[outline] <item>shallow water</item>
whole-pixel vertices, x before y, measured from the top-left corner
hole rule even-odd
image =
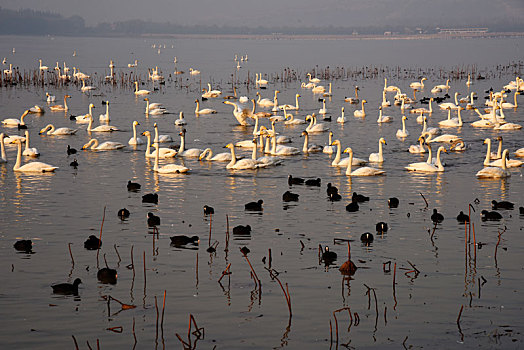
[[[279,103],[294,103],[294,94],[299,91],[301,108],[296,116],[302,118],[322,107],[316,95],[299,87],[308,71],[328,67],[381,67],[387,70],[388,81],[410,93],[409,83],[419,77],[401,79],[391,73],[400,69],[432,71],[426,86],[445,83],[445,73],[459,67],[475,67],[489,79],[473,81],[480,102],[490,86],[497,90],[515,77],[514,68],[498,66],[522,60],[522,39],[427,40],[198,40],[1,37],[0,52],[23,71],[36,69],[39,57],[51,68],[57,60],[93,75],[106,76],[110,57],[116,62],[118,72],[131,72],[127,64],[139,59],[137,72],[143,76],[157,64],[166,76],[174,69],[173,56],[178,58],[177,68],[188,72],[189,66],[202,71],[200,78],[183,74],[178,81],[169,80],[149,97],[154,102],[161,102],[175,114],[145,118],[143,98],[133,96],[132,89],[100,84],[94,95],[82,94],[78,87],[1,87],[0,91],[0,118],[16,117],[33,104],[45,105],[45,91],[55,94],[58,100],[70,93],[70,111],[27,117],[32,146],[41,151],[40,160],[60,167],[55,174],[31,175],[12,172],[17,148],[6,145],[9,164],[0,164],[1,200],[0,260],[2,283],[0,290],[1,342],[8,348],[50,348],[73,346],[73,334],[82,348],[100,341],[100,348],[131,348],[137,340],[136,348],[181,347],[176,332],[185,340],[190,313],[206,332],[195,348],[336,348],[334,310],[348,307],[361,318],[348,329],[348,311],[337,313],[339,331],[338,348],[345,344],[359,348],[448,348],[460,346],[505,349],[522,347],[522,230],[524,219],[516,210],[503,212],[503,222],[481,222],[480,210],[489,209],[491,200],[509,200],[522,207],[523,179],[520,167],[506,180],[476,180],[475,173],[482,168],[485,152],[484,139],[503,135],[505,147],[512,151],[523,146],[523,130],[503,132],[465,127],[448,129],[471,146],[465,153],[444,153],[445,173],[424,175],[408,173],[403,166],[426,158],[405,152],[415,142],[422,127],[408,115],[409,137],[402,141],[394,137],[402,115],[396,106],[384,111],[395,118],[394,123],[377,127],[378,106],[382,97],[383,75],[332,80],[333,96],[326,104],[333,121],[326,122],[335,135],[361,159],[376,151],[379,136],[387,140],[384,150],[386,177],[348,178],[344,170],[329,166],[333,157],[320,153],[287,157],[281,166],[251,171],[227,171],[224,164],[189,159],[169,161],[192,168],[188,175],[160,175],[153,172],[153,159],[144,159],[144,146],[109,152],[80,151],[74,156],[66,155],[67,144],[78,149],[89,140],[85,125],[77,126],[67,115],[87,113],[89,103],[95,103],[95,124],[105,108],[100,101],[110,100],[111,123],[124,131],[95,137],[128,144],[133,119],[140,122],[139,131],[151,130],[156,121],[162,134],[169,133],[179,142],[174,120],[184,110],[187,126],[186,146],[225,152],[226,143],[252,138],[252,127],[238,127],[229,107],[219,98],[201,104],[218,110],[217,115],[194,117],[195,100],[208,81],[229,95],[231,75],[240,82],[237,93],[254,98],[256,90],[242,83],[259,71],[274,79],[288,67],[299,75],[298,81],[273,81],[261,95],[271,98],[275,89],[280,90]],[[118,283],[114,286],[97,283],[97,252],[84,250],[83,243],[90,234],[99,235],[105,206],[106,213],[98,265],[118,269]],[[486,244],[465,254],[464,227],[453,218],[473,202],[476,240]],[[347,258],[347,243],[333,245],[333,238],[351,239],[351,258],[359,268],[349,281],[337,269]],[[365,120],[352,117],[357,106],[342,102],[345,96],[353,96],[353,85],[360,86],[360,96],[368,101]],[[78,297],[53,295],[49,285],[72,280],[82,278]],[[198,250],[171,247],[169,237],[176,234],[199,235],[201,240]],[[37,135],[40,128],[50,124],[79,128],[78,135],[59,137]],[[280,285],[269,277],[269,250],[280,280],[290,288],[292,311],[290,318]],[[358,239],[363,232],[374,232],[377,221],[387,221],[390,230],[366,247]],[[347,213],[345,207],[354,191],[372,197],[357,213]],[[249,237],[231,236],[226,252],[226,214],[231,227],[249,224],[253,230]],[[328,267],[318,263],[318,245],[327,245],[339,255],[335,264]],[[207,253],[210,219],[202,215],[202,205],[213,205],[212,241],[219,241],[216,254]],[[322,179],[322,187],[287,186],[287,175]],[[279,132],[292,137],[294,146],[302,149],[301,127],[276,126]],[[162,218],[157,241],[147,228],[146,214],[151,211]],[[250,276],[250,268],[238,249],[245,246],[252,250],[248,257],[262,284],[261,293]],[[164,290],[167,294],[163,330],[156,330],[155,296],[161,312]],[[20,238],[33,240],[34,254],[17,253],[12,246]],[[328,202],[325,190],[328,181],[339,188],[343,201]],[[452,79],[450,93],[470,94],[464,79]],[[505,111],[507,119],[522,125],[524,117],[521,107]],[[264,212],[244,212],[244,203],[264,199]],[[108,295],[137,308],[119,312],[120,306],[113,301],[109,312],[105,299]],[[433,207],[446,217],[434,232],[430,218]],[[299,202],[283,203],[280,196],[287,190],[300,194]],[[141,203],[142,194],[158,192],[159,205]],[[428,120],[431,127],[447,117],[447,112],[436,110]],[[232,57],[249,53],[249,60],[237,71]],[[349,122],[342,126],[334,122],[344,104]],[[127,192],[126,184],[129,179],[143,184],[140,192]],[[130,209],[131,217],[123,222],[115,214],[122,207]],[[325,145],[328,133],[312,135],[310,142]],[[398,209],[388,209],[387,198],[395,196],[401,200]],[[476,113],[466,110],[461,113],[466,123],[476,120]],[[368,299],[366,284],[375,290],[377,302]],[[230,262],[232,275],[216,283]],[[494,258],[499,230],[506,229]],[[18,135],[18,130],[0,126],[0,131]],[[75,171],[68,164],[76,157],[80,165]],[[160,53],[151,44],[166,44]],[[132,249],[135,273],[129,269]],[[123,326],[121,334],[106,329]],[[409,263],[413,263],[420,272],[416,276]],[[463,305],[459,327],[455,322]],[[393,265],[397,267],[393,289]],[[503,63],[498,52],[504,47]],[[383,266],[391,261],[391,272]],[[330,321],[334,336],[330,343]],[[154,89],[149,82],[141,88]],[[75,260],[72,265],[68,244]]]

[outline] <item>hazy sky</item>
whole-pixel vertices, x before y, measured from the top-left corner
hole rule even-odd
[[[100,22],[109,22],[133,19],[151,20],[157,22],[169,22],[183,25],[198,24],[265,26],[325,26],[331,24],[335,26],[368,26],[390,24],[418,25],[423,24],[432,25],[461,24],[466,25],[487,23],[500,20],[524,22],[524,0],[261,0],[257,1],[251,0],[0,0],[0,6],[12,9],[28,8],[51,11],[66,16],[79,15],[83,17],[88,25],[95,25]]]

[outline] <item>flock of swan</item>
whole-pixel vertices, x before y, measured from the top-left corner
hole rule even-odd
[[[314,153],[335,154],[331,167],[346,167],[346,176],[374,176],[386,174],[383,147],[386,143],[386,135],[380,135],[378,142],[378,153],[372,153],[365,159],[357,158],[346,140],[333,139],[335,129],[353,121],[345,115],[345,109],[352,105],[361,106],[352,113],[355,120],[365,121],[370,112],[364,108],[368,101],[359,97],[360,87],[354,86],[355,96],[342,98],[334,96],[331,81],[327,90],[322,84],[322,80],[308,72],[306,81],[296,87],[301,90],[294,93],[295,103],[280,104],[278,97],[280,91],[275,88],[273,99],[263,98],[262,93],[272,86],[260,73],[256,73],[256,98],[250,99],[246,96],[237,97],[236,86],[233,96],[223,96],[222,91],[207,83],[207,88],[195,100],[194,118],[219,114],[218,108],[201,108],[200,103],[206,101],[210,104],[220,100],[225,104],[234,107],[232,112],[238,124],[245,128],[253,126],[252,138],[243,141],[226,143],[230,152],[215,154],[210,147],[186,149],[185,135],[192,125],[186,120],[182,110],[174,123],[180,138],[180,147],[160,147],[160,143],[173,142],[171,135],[159,135],[158,124],[154,124],[155,137],[152,143],[151,131],[137,132],[138,120],[132,122],[133,134],[126,145],[116,141],[99,142],[91,133],[111,133],[120,131],[122,127],[110,125],[110,101],[104,101],[106,112],[97,118],[101,125],[94,126],[93,103],[89,104],[88,113],[70,117],[78,125],[87,124],[86,131],[90,140],[81,148],[98,151],[116,150],[145,145],[145,158],[155,158],[154,171],[161,173],[188,173],[190,169],[182,165],[170,164],[160,168],[158,159],[194,158],[203,161],[227,162],[225,169],[239,170],[258,169],[285,163],[285,157]],[[448,96],[452,89],[449,78],[446,83],[427,87],[427,77],[408,84],[414,95],[427,89],[431,91],[432,97],[418,101],[402,91],[399,86],[389,85],[385,78],[382,93],[382,101],[378,107],[377,126],[395,122],[395,117],[386,114],[386,110],[399,111],[401,127],[395,135],[401,142],[415,133],[418,143],[409,147],[409,152],[415,154],[428,154],[427,161],[406,164],[404,168],[409,171],[428,173],[444,172],[446,166],[441,162],[442,153],[467,151],[470,147],[457,135],[446,131],[452,128],[458,129],[473,127],[501,131],[520,130],[522,126],[507,120],[504,110],[518,109],[518,96],[524,88],[524,81],[518,77],[507,84],[498,92],[490,91],[484,106],[474,100],[477,94],[473,91],[465,98],[458,99],[459,91],[453,92],[453,102],[440,102],[437,109],[433,110],[433,102],[446,99],[436,95],[444,93]],[[27,162],[22,166],[22,156],[39,157],[41,152],[29,146],[29,131],[25,120],[31,113],[44,111],[41,107],[36,106],[25,111],[20,118],[7,118],[0,121],[5,129],[0,138],[2,150],[1,163],[8,163],[5,144],[14,144],[19,146],[14,170],[24,172],[42,172],[53,171],[58,168],[42,162]],[[512,152],[515,157],[524,157],[524,148],[512,151],[499,149],[498,154],[490,155],[491,139],[485,140],[488,154],[483,168],[475,174],[480,178],[500,178],[512,176],[508,168],[522,165],[521,161],[508,158]],[[153,103],[149,100],[153,94],[150,90],[139,89],[139,81],[134,81],[134,95],[145,102],[145,117],[171,114],[161,103]],[[49,122],[38,134],[53,136],[79,135],[79,128],[57,127]],[[323,105],[316,113],[309,113],[311,108],[303,112],[298,99],[308,92]],[[67,112],[71,109],[66,102],[72,97],[68,94],[63,95],[63,104],[52,104],[57,98],[46,92],[46,101],[51,112]],[[327,103],[337,99],[343,101],[336,124],[331,124],[330,107]],[[420,133],[408,130],[407,122],[412,114],[418,114],[416,121],[424,126]],[[330,140],[324,145],[310,144],[311,135],[328,133]],[[81,92],[94,90],[98,87],[85,85],[89,76],[79,72],[74,75],[82,81]],[[460,113],[466,109],[475,111],[480,119],[466,123]],[[439,110],[447,112],[447,119],[431,122],[436,125],[431,127],[427,124]],[[297,130],[304,141],[302,148],[287,145],[296,134]],[[150,80],[164,80],[157,68],[149,71]],[[251,156],[237,157],[238,149],[251,150]],[[12,128],[25,129],[25,136],[13,135]],[[434,144],[438,145],[435,158],[431,155]],[[48,71],[40,59],[40,71]],[[190,68],[190,75],[196,75],[200,72]],[[507,101],[513,93],[513,104]],[[343,159],[341,153],[348,153],[348,157]],[[114,65],[112,59],[110,65],[112,73]],[[468,78],[468,91],[472,84]],[[22,153],[22,145],[25,141],[25,149]],[[146,143],[140,136],[148,138]],[[130,66],[136,67],[137,61]]]

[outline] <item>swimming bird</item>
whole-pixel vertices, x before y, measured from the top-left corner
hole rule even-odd
[[[415,89],[424,89],[424,81],[428,79],[424,77],[423,77],[420,82],[413,82],[409,84],[410,88]]]
[[[155,141],[155,146],[159,153],[159,158],[172,158],[176,156],[178,152],[178,151],[175,150],[170,148],[163,147],[159,147],[159,146]],[[151,135],[149,131],[143,131],[142,135],[147,137],[147,144],[145,154],[146,158],[155,158],[156,156],[156,151],[150,152],[151,146]]]
[[[460,211],[456,218],[459,223],[465,223],[470,221],[469,215],[464,214],[463,211]]]
[[[185,119],[184,120],[184,115],[182,111],[180,111],[179,116],[179,118],[175,120],[175,125],[179,126],[186,125],[187,123]]]
[[[141,185],[139,183],[133,182],[130,180],[128,180],[127,186],[127,190],[129,191],[133,191],[135,192],[140,190],[141,189]]]
[[[369,244],[373,243],[374,238],[373,234],[372,234],[368,232],[364,232],[360,237],[361,242],[365,244],[365,245],[369,245]]]
[[[245,205],[245,210],[252,211],[261,211],[264,209],[262,208],[263,200],[261,199],[256,202],[250,202],[246,204]]]
[[[397,208],[399,204],[399,199],[395,197],[392,197],[388,199],[388,204],[389,208]]]
[[[355,212],[359,210],[359,206],[357,201],[353,199],[351,200],[353,201],[346,205],[346,211],[351,212]]]
[[[230,143],[226,145],[226,148],[229,148],[231,152],[231,161],[226,165],[226,169],[240,170],[255,169],[256,169],[260,167],[264,167],[264,165],[259,163],[255,160],[248,158],[241,159],[237,161],[237,159],[235,153],[235,146],[231,143]]]
[[[171,243],[172,246],[179,247],[184,246],[190,244],[195,246],[199,244],[199,238],[198,236],[194,236],[190,237],[183,235],[177,235],[170,237]]]
[[[245,235],[250,235],[252,229],[250,225],[238,225],[234,227],[232,233],[235,235],[242,235],[247,236]]]
[[[84,145],[83,144],[82,150],[85,150],[89,148],[92,150],[97,151],[116,150],[121,149],[125,147],[125,145],[121,143],[113,141],[106,141],[100,144],[98,140],[94,138],[91,138],[89,142]]]
[[[19,240],[15,242],[14,245],[15,250],[27,253],[31,253],[32,251],[32,241],[30,240]]]
[[[345,117],[344,109],[345,111],[344,107],[341,107],[341,116],[337,117],[337,123],[343,124],[349,120]]]
[[[27,129],[25,132],[25,148],[23,152],[24,157],[25,156],[34,157],[38,157],[41,155],[40,154],[37,148],[33,147],[30,147],[30,143],[29,132]]]
[[[294,177],[290,174],[289,176],[288,174],[288,184],[289,186],[296,185],[303,185],[305,181],[303,178]]]
[[[62,127],[55,129],[54,125],[53,124],[49,124],[38,132],[40,133],[38,134],[54,135],[54,136],[59,135],[74,135],[79,130],[77,129],[73,129],[66,127]]]
[[[502,167],[494,166],[489,166],[482,169],[476,173],[476,177],[479,178],[504,178],[509,177],[512,175],[511,174],[507,169],[506,159],[508,158],[508,151],[506,148],[503,152],[502,157]]]
[[[514,203],[507,201],[501,201],[497,202],[496,200],[493,200],[491,201],[492,205],[492,209],[495,210],[505,209],[506,210],[513,210],[514,208]]]
[[[84,248],[88,250],[95,250],[99,249],[102,245],[102,241],[94,235],[90,235],[86,241],[84,243]]]
[[[353,171],[352,172],[353,157],[353,153],[352,149],[349,147],[344,150],[344,153],[349,153],[349,161],[347,162],[347,166],[345,174],[348,176],[374,176],[381,175],[385,174],[385,171],[370,167],[361,167]]]
[[[379,152],[377,153],[371,153],[369,157],[369,162],[381,163],[384,162],[383,153],[383,149],[382,144],[387,145],[387,144],[384,138],[382,136],[379,140]]]
[[[99,117],[99,121],[102,122],[109,122],[110,120],[109,110],[109,106],[110,102],[109,101],[105,101],[106,109],[106,113],[104,114],[100,114]]]
[[[197,116],[201,114],[216,114],[217,112],[216,110],[209,108],[199,109],[200,105],[199,106],[199,101],[198,99],[194,101],[196,104],[195,113]],[[229,101],[224,101],[224,103],[228,102],[232,103]]]
[[[210,215],[214,214],[214,208],[210,206],[204,205],[203,207],[204,215]]]
[[[123,208],[118,211],[117,216],[122,220],[124,220],[130,216],[130,213],[128,209],[124,208]]]
[[[214,155],[211,149],[212,148],[206,148],[199,156],[199,160],[218,161],[227,161],[227,162],[231,161],[231,153],[229,152],[217,153],[219,154]]]
[[[159,161],[160,147],[157,147],[154,153],[155,155],[154,166],[153,170],[158,173],[163,174],[175,174],[186,173],[190,171],[191,169],[182,165],[176,164],[168,164],[164,166],[160,167],[159,166]]]
[[[144,144],[144,142],[141,138],[137,137],[137,133],[136,128],[139,124],[140,125],[138,121],[134,120],[132,125],[133,129],[133,137],[130,138],[128,142],[128,144],[133,145],[139,145]]]
[[[68,111],[67,99],[72,97],[69,95],[65,95],[64,98],[64,104],[62,105],[57,105],[49,106],[49,109],[52,111]]]
[[[86,92],[94,90],[98,89],[97,88],[93,86],[86,86],[85,83],[85,79],[82,79],[82,85],[81,90],[82,92]]]
[[[83,282],[78,278],[76,278],[73,283],[73,284],[68,283],[64,283],[53,285],[51,286],[54,294],[71,295],[78,295],[78,286]]]
[[[10,118],[2,120],[2,124],[5,126],[10,127],[16,127],[20,125],[25,125],[25,123],[24,118],[28,115],[30,111],[29,110],[25,110],[20,119],[12,118]]]
[[[495,211],[482,210],[481,213],[481,217],[482,221],[497,221],[502,219],[503,218],[501,214]]]
[[[329,184],[328,182],[326,191],[328,196],[331,194],[338,194],[338,188],[334,186],[330,183]]]
[[[407,117],[406,116],[402,116],[402,129],[398,129],[396,133],[396,137],[399,138],[406,138],[408,135],[409,137],[409,132],[406,128],[405,122],[407,119]]]
[[[144,89],[139,90],[138,85],[138,81],[136,81],[134,82],[135,86],[135,89],[134,94],[137,96],[146,95],[151,93],[151,91]]]
[[[117,270],[106,267],[105,267],[97,271],[97,278],[101,283],[108,284],[113,284],[113,285],[117,283]]]
[[[156,193],[149,193],[142,196],[142,202],[145,203],[151,203],[158,204],[158,194]]]
[[[149,227],[155,227],[160,225],[160,217],[155,215],[151,212],[148,212],[147,217],[147,223]]]
[[[287,191],[283,194],[282,199],[285,202],[295,201],[298,201],[299,197],[299,194],[295,194],[289,191]]]
[[[362,109],[360,110],[355,110],[354,112],[354,116],[357,117],[365,117],[366,115],[364,107],[364,104],[368,102],[364,99],[363,99],[361,103]]]
[[[75,159],[71,162],[70,163],[69,165],[73,167],[75,169],[77,168],[79,164],[78,163],[76,158],[73,158]]]
[[[442,151],[448,153],[444,147],[445,146],[440,146],[438,150],[436,160],[434,164],[432,163],[431,152],[428,156],[428,160],[425,162],[421,162],[411,163],[405,168],[410,171],[431,172],[443,172],[445,169],[441,162],[440,156]]]
[[[379,107],[379,116],[377,120],[377,123],[388,123],[393,121],[393,118],[390,116],[383,116],[383,106]]]
[[[54,172],[59,167],[53,166],[49,164],[41,162],[29,162],[21,166],[22,160],[21,162],[22,150],[22,145],[20,140],[15,140],[18,145],[17,157],[16,162],[13,168],[13,171],[20,172]]]
[[[305,185],[309,186],[313,186],[320,187],[321,185],[321,179],[319,178],[315,178],[317,179],[309,179],[304,182]]]
[[[108,132],[119,131],[120,129],[114,126],[108,125],[103,124],[98,126],[92,129],[93,119],[92,115],[88,115],[88,119],[89,121],[87,129],[88,132]]]
[[[336,151],[336,155],[331,164],[331,166],[343,167],[347,167],[348,163],[350,159],[349,157],[342,159],[341,158],[341,144],[339,140],[333,140],[332,145],[337,147]],[[359,158],[353,157],[352,165],[357,166],[363,165],[367,163],[367,161]],[[344,152],[347,153],[349,152]]]
[[[303,153],[310,153],[319,152],[323,151],[323,147],[317,144],[309,145],[309,135],[307,131],[303,131],[301,134],[301,138],[303,135],[304,139],[304,142],[302,150]]]
[[[179,134],[181,141],[177,156],[181,157],[194,158],[197,158],[202,154],[203,150],[198,148],[191,148],[186,150],[185,147],[185,141],[186,129],[184,128]]]
[[[435,223],[440,223],[444,220],[444,216],[440,213],[438,213],[437,209],[433,209],[433,214],[431,216],[431,220]]]
[[[333,264],[335,260],[336,262],[337,256],[338,255],[334,252],[330,251],[328,246],[325,246],[323,252],[322,249],[322,248],[319,244],[319,248],[322,252],[321,259],[324,263],[327,266]]]
[[[375,227],[377,232],[382,233],[386,233],[388,230],[388,224],[384,222],[378,222]]]

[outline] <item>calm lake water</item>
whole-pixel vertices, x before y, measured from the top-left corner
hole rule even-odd
[[[410,83],[427,75],[426,87],[416,97],[431,96],[430,88],[451,76],[449,95],[459,92],[463,98],[475,90],[480,106],[490,86],[496,91],[522,73],[524,38],[427,40],[288,40],[122,39],[3,36],[0,41],[0,56],[27,73],[38,68],[38,58],[51,68],[64,62],[92,76],[91,84],[99,88],[90,94],[82,93],[78,85],[58,86],[17,85],[0,88],[0,119],[19,118],[24,110],[39,103],[47,113],[26,117],[32,146],[41,152],[40,161],[61,167],[51,175],[13,173],[17,147],[6,145],[8,164],[0,164],[1,201],[0,250],[0,319],[2,348],[74,348],[73,334],[82,350],[91,347],[127,349],[182,348],[177,332],[186,343],[190,313],[206,333],[195,343],[195,334],[190,335],[195,349],[238,349],[433,348],[522,348],[524,339],[522,277],[524,246],[524,218],[516,210],[505,210],[501,221],[481,222],[480,210],[491,209],[491,200],[509,200],[522,207],[524,186],[521,168],[511,169],[512,176],[505,180],[478,180],[474,174],[482,168],[486,148],[482,140],[503,135],[503,146],[512,152],[524,146],[523,130],[501,132],[467,125],[477,119],[475,111],[463,110],[464,127],[443,130],[462,137],[470,149],[444,154],[445,172],[437,174],[412,174],[403,167],[427,157],[406,152],[410,144],[416,144],[421,128],[413,114],[408,114],[408,138],[401,140],[395,137],[402,115],[398,106],[383,109],[395,122],[376,126],[384,78],[411,96]],[[231,80],[236,80],[238,95],[254,98],[257,91],[269,99],[279,89],[279,103],[294,103],[295,93],[300,93],[301,110],[290,112],[302,119],[323,107],[316,94],[300,87],[307,73],[344,68],[344,77],[320,82],[324,87],[332,83],[333,96],[325,102],[332,121],[326,123],[344,148],[351,145],[356,157],[365,158],[377,151],[378,138],[385,137],[383,177],[347,177],[344,168],[330,167],[333,157],[322,153],[285,157],[281,166],[245,171],[227,171],[224,163],[175,158],[160,164],[181,163],[192,169],[187,175],[164,175],[153,172],[153,159],[144,159],[145,146],[127,146],[135,119],[140,133],[158,124],[161,134],[171,134],[178,145],[180,128],[173,124],[181,110],[186,114],[186,147],[212,148],[215,153],[227,151],[225,144],[252,138],[252,127],[240,127],[222,98],[201,102],[201,106],[217,109],[217,115],[195,117],[195,100],[209,81],[225,95],[232,94]],[[88,113],[88,104],[95,104],[95,126],[105,109],[102,100],[110,100],[111,123],[123,131],[91,135],[102,141],[118,141],[127,145],[124,150],[101,152],[79,150],[90,139],[85,124],[76,124],[68,116]],[[154,90],[150,101],[163,103],[173,114],[145,117],[143,97],[134,97],[133,87],[98,83],[109,73],[109,59],[114,59],[117,74],[139,73],[145,84],[140,88]],[[470,202],[478,247],[470,242],[466,253],[464,226],[454,219],[461,209],[466,213]],[[56,296],[49,285],[71,281],[82,278],[78,296]],[[199,249],[184,249],[171,246],[169,237],[182,234],[200,236]],[[360,86],[360,97],[367,100],[365,119],[353,117],[353,111],[361,106],[344,103],[344,97],[354,95],[354,85]],[[304,126],[277,125],[277,131],[292,138],[292,146],[302,149]],[[349,280],[337,268],[347,260],[347,243],[334,244],[334,239],[351,240],[351,259],[359,268]],[[44,93],[56,95],[58,104],[66,93],[72,96],[67,113],[48,110]],[[37,132],[48,124],[79,129],[75,136],[42,136]],[[97,266],[103,267],[107,265],[118,270],[117,285],[103,284],[97,281]],[[322,179],[322,187],[288,186],[287,175]],[[101,254],[82,248],[89,235],[99,235],[105,206]],[[344,210],[354,191],[371,197],[355,214]],[[334,264],[327,267],[317,259],[319,243],[339,255]],[[207,253],[210,221],[201,208],[206,204],[214,207],[211,242],[219,242],[215,253]],[[147,68],[159,67],[166,79],[165,86],[147,82]],[[269,275],[269,266],[279,273],[280,282],[288,285],[292,311],[291,318],[280,284]],[[157,240],[148,228],[146,216],[150,211],[162,219]],[[13,245],[17,239],[32,239],[33,254],[15,252]],[[248,257],[261,283],[261,290],[253,283],[249,265],[238,249],[245,246],[251,250]],[[343,201],[331,203],[325,194],[328,181],[338,187]],[[520,108],[504,110],[508,121],[524,124],[524,111]],[[271,82],[266,90],[253,87],[254,73],[261,73]],[[435,105],[428,126],[435,126],[448,115]],[[239,224],[252,226],[251,236],[234,236],[231,229]],[[263,212],[245,212],[243,204],[262,199]],[[430,218],[434,207],[446,218],[435,230]],[[141,195],[158,192],[158,205],[141,203]],[[282,202],[282,194],[288,190],[300,195],[298,202]],[[486,77],[467,87],[467,70]],[[328,133],[311,135],[310,143],[327,144]],[[387,222],[390,230],[382,236],[374,231],[376,222]],[[372,232],[376,239],[368,246],[360,242],[361,233]],[[127,180],[139,182],[143,188],[137,193],[126,190]],[[346,311],[338,312],[338,344],[333,311],[350,307],[352,324]],[[343,105],[349,120],[343,126],[335,122]],[[108,295],[136,308],[123,311],[116,301],[107,302]],[[166,291],[163,328],[159,324],[155,303],[161,312]],[[391,197],[399,197],[400,207],[391,210],[386,201]],[[122,222],[116,212],[125,206],[132,214]],[[22,131],[0,125],[0,132],[23,135]],[[183,75],[172,77],[175,55]],[[235,54],[250,57],[236,69]],[[65,153],[68,144],[80,151],[74,156]],[[217,282],[229,263],[232,274]],[[187,74],[189,67],[202,71],[198,77]],[[229,218],[230,238],[226,243],[226,214]],[[68,166],[74,157],[79,161],[78,170]],[[298,79],[281,80],[285,71]],[[506,227],[495,255],[498,236]],[[251,152],[237,149],[237,153],[249,157]],[[137,59],[138,68],[126,67]],[[513,102],[513,92],[506,99]]]

